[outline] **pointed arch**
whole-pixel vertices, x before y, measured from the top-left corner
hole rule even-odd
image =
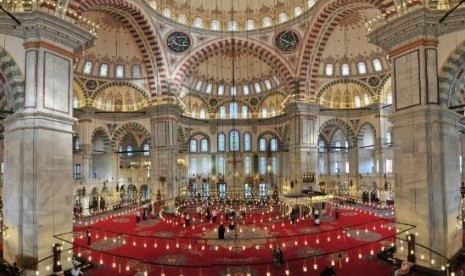
[[[440,70],[438,78],[439,84],[439,104],[446,107],[455,106],[463,103],[461,91],[465,86],[465,40],[449,55],[449,57]]]
[[[233,45],[237,46],[236,51],[245,51],[253,54],[263,61],[270,65],[270,67],[277,69],[278,73],[282,78],[283,82],[289,91],[294,87],[294,74],[289,65],[281,56],[276,55],[276,52],[260,43],[256,43],[253,41],[235,37],[237,38],[225,38],[213,41],[194,52],[184,60],[180,62],[180,65],[174,70],[173,77],[173,83],[174,91],[179,91],[183,80],[188,74],[194,70],[204,61],[210,57],[219,53],[226,48],[230,48]]]
[[[319,131],[318,130],[319,135],[324,135],[323,133],[325,129],[333,129],[332,133],[327,141],[331,141],[335,130],[340,129],[344,134],[347,138],[349,145],[349,147],[355,147],[357,144],[357,136],[355,135],[355,131],[350,127],[348,123],[343,120],[339,118],[334,118],[326,121],[320,126]]]
[[[138,142],[146,141],[151,141],[151,138],[150,132],[142,125],[138,123],[132,122],[125,124],[117,129],[114,134],[111,141],[111,145],[113,149],[117,149],[116,148],[124,137],[127,132],[139,132],[144,139],[142,139]],[[138,147],[141,145],[137,144],[139,145],[135,145],[133,146]],[[147,137],[149,137],[150,139],[148,140]]]
[[[1,105],[0,108],[3,110],[13,111],[17,111],[24,108],[25,92],[25,85],[24,78],[21,72],[20,68],[14,59],[4,48],[0,47],[0,92],[3,92]]]
[[[120,0],[86,0],[82,1],[74,1],[73,4],[77,6],[79,13],[90,11],[97,11],[106,13],[115,16],[132,34],[143,55],[143,62],[146,66],[149,88],[150,88],[152,100],[159,94],[166,94],[168,90],[166,70],[166,62],[161,52],[161,48],[157,36],[156,29],[153,25],[150,15],[144,13],[144,9],[138,6],[132,2]],[[161,91],[157,91],[157,83],[159,83]]]

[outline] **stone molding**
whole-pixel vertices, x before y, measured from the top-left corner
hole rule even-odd
[[[62,46],[67,50],[73,53],[92,46],[95,38],[95,35],[77,25],[55,16],[41,11],[36,10],[32,12],[16,13],[12,14],[21,21],[21,25],[19,25],[4,13],[0,13],[0,33],[17,37],[24,39],[26,41],[47,41]]]

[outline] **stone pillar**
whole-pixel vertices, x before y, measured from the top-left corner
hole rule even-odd
[[[315,183],[318,183],[319,179],[318,160],[318,128],[317,115],[319,111],[319,106],[316,104],[294,101],[287,104],[285,111],[287,115],[290,126],[289,157],[291,180],[297,180],[297,183],[292,190],[292,194],[301,194],[302,188],[307,188],[302,185],[302,175],[307,172],[315,174]]]
[[[438,24],[441,14],[423,8],[411,12],[384,24],[369,34],[370,41],[388,50],[391,59],[394,102],[393,113],[390,118],[394,135],[394,158],[393,162],[395,175],[396,221],[415,225],[414,231],[416,243],[431,249],[427,250],[417,246],[415,251],[417,264],[439,270],[441,265],[445,265],[445,261],[432,250],[447,258],[454,256],[462,247],[462,229],[458,226],[457,212],[460,208],[460,198],[459,193],[460,179],[457,153],[459,149],[459,134],[457,128],[459,118],[457,114],[447,108],[440,106],[437,62],[439,37],[438,36]],[[406,244],[397,243],[398,256],[403,259],[407,259]]]
[[[92,166],[92,143],[91,139],[92,133],[91,134],[92,126],[92,119],[89,115],[85,115],[78,118],[77,132],[81,134],[81,136],[79,136],[81,148],[80,149],[82,163],[81,165],[82,177],[83,183],[88,183],[93,174],[91,170]]]
[[[155,105],[149,111],[151,120],[152,144],[152,177],[154,185],[153,190],[156,194],[158,188],[164,197],[170,200],[176,198],[178,191],[176,177],[178,150],[178,131],[179,119],[182,113],[182,109],[178,105],[170,103]]]
[[[17,14],[22,22],[21,28],[12,28],[8,23],[12,20],[1,19],[5,14],[0,14],[0,32],[9,35],[13,35],[24,39],[24,48],[17,50],[25,52],[25,85],[24,106],[17,108],[13,114],[4,120],[5,130],[5,180],[3,193],[4,203],[4,221],[9,238],[3,245],[4,257],[11,263],[15,261],[23,268],[39,271],[41,276],[52,272],[45,267],[52,267],[53,258],[36,263],[53,254],[52,245],[57,242],[54,235],[72,232],[73,218],[73,200],[72,196],[73,174],[73,152],[72,147],[73,125],[75,121],[72,116],[72,90],[74,51],[95,38],[92,34],[75,25],[46,13],[36,11],[31,13]],[[63,262],[63,268],[71,267],[69,262]]]

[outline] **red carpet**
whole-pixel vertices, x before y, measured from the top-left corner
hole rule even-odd
[[[92,275],[133,275],[139,272],[147,272],[147,275],[177,275],[288,275],[318,275],[327,266],[332,264],[338,275],[391,275],[393,267],[377,259],[376,253],[393,242],[396,224],[393,219],[376,216],[366,211],[340,208],[340,219],[334,219],[334,213],[328,208],[328,214],[321,217],[321,224],[315,227],[313,219],[304,219],[292,224],[278,215],[278,209],[275,205],[272,212],[266,209],[247,210],[247,216],[238,227],[237,237],[218,241],[216,229],[222,220],[227,227],[227,222],[222,215],[215,224],[207,222],[198,218],[194,208],[186,208],[194,220],[189,228],[182,226],[182,217],[167,217],[163,219],[150,219],[136,223],[136,214],[129,214],[111,218],[97,222],[90,227],[75,227],[75,244],[79,246],[74,253],[90,259],[97,265],[92,269]],[[285,261],[280,269],[274,268],[270,249],[277,244],[281,247]],[[91,245],[87,247],[86,229],[91,231]]]

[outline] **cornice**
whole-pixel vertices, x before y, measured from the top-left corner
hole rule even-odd
[[[38,41],[46,41],[52,44],[57,45],[73,53],[92,46],[96,37],[90,32],[72,22],[38,10],[30,12],[14,13],[12,14],[21,21],[21,25],[19,25],[4,13],[0,13],[0,33],[17,37],[24,39],[25,42]]]
[[[372,43],[382,48],[387,51],[389,51],[420,39],[433,40],[438,38],[439,34],[438,22],[444,12],[435,10],[430,10],[426,8],[420,8],[387,22],[373,30],[367,35],[370,43]]]

